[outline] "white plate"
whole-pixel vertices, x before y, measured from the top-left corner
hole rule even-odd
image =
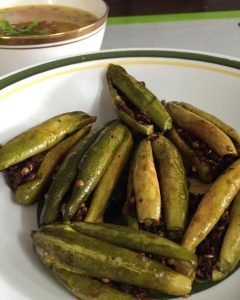
[[[107,65],[111,62],[121,64],[137,79],[145,81],[149,89],[153,91],[160,99],[186,101],[198,106],[219,117],[240,131],[239,117],[240,107],[239,97],[240,93],[240,64],[239,60],[214,56],[205,54],[189,53],[179,51],[153,50],[134,50],[110,51],[68,58],[38,66],[16,73],[0,80],[0,142],[3,143],[28,128],[54,115],[73,110],[82,110],[98,116],[97,124],[115,117],[107,90],[105,75]],[[0,175],[0,195],[1,199],[0,222],[1,241],[0,246],[0,286],[1,300],[43,300],[75,299],[65,289],[61,287],[41,265],[32,250],[30,234],[31,230],[36,228],[36,206],[25,208],[14,203],[12,194],[6,184],[2,175]],[[202,292],[192,295],[191,300],[199,299],[238,300],[240,296],[240,270],[236,272],[221,283]]]

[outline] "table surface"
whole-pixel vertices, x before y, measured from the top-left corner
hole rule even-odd
[[[107,0],[110,10],[109,18],[102,46],[102,49],[131,48],[147,48],[145,47],[183,49],[216,53],[240,58],[240,0],[184,0],[186,1],[174,0],[163,1],[157,0],[153,1],[145,0]]]

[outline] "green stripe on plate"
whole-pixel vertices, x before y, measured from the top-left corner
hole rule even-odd
[[[170,14],[155,15],[135,16],[113,17],[108,18],[108,25],[116,25],[144,23],[168,22],[181,21],[202,20],[221,19],[240,18],[240,11],[238,10],[236,11],[229,11],[207,12],[188,13]]]
[[[136,58],[140,57],[144,58],[168,58],[190,60],[200,62],[205,62],[233,68],[239,70],[240,70],[240,61],[234,59],[220,57],[208,54],[186,52],[182,51],[167,50],[149,49],[137,50],[139,49],[129,49],[131,50],[105,51],[65,58],[31,67],[25,70],[14,73],[0,80],[0,90],[12,84],[24,79],[43,72],[69,65],[72,65],[80,63],[84,63],[90,61],[97,61],[105,59],[126,58]]]

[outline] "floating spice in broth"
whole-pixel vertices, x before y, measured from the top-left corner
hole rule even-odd
[[[0,9],[0,36],[36,35],[51,34],[70,31],[78,29],[92,24],[96,22],[98,18],[90,12],[70,7],[54,5],[31,5],[27,6],[22,6]]]

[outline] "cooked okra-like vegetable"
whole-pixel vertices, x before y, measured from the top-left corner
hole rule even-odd
[[[41,261],[52,273],[58,281],[62,284],[74,295],[78,298],[82,300],[131,300],[136,299],[136,298],[126,293],[120,291],[114,288],[109,284],[105,284],[98,280],[92,278],[85,272],[79,269],[70,267],[66,264],[61,263],[58,259],[49,253],[46,253],[39,245],[35,244],[34,249],[35,253],[37,254]]]
[[[98,278],[105,278],[120,283],[125,283],[154,290],[163,292],[172,295],[188,295],[191,291],[191,280],[188,278],[174,271],[158,262],[148,258],[142,259],[138,253],[131,250],[108,243],[99,240],[77,232],[70,227],[66,225],[61,228],[54,228],[54,224],[43,228],[33,234],[33,243],[42,247],[47,253],[49,252],[60,260],[68,264],[73,267],[78,268],[86,272],[91,276]]]
[[[127,215],[127,223],[129,227],[135,229],[139,229],[139,225],[137,217],[129,215]]]
[[[136,202],[137,214],[139,223],[146,222],[159,221],[161,212],[161,200],[160,189],[152,151],[151,140],[144,139],[138,145],[135,153],[133,169],[133,186]]]
[[[50,269],[55,266],[56,267],[60,269],[63,269],[72,273],[76,273],[84,275],[88,275],[86,272],[78,268],[73,267],[71,266],[67,263],[61,260],[55,256],[51,253],[46,251],[38,242],[34,241],[33,245],[33,249],[35,253],[43,264],[48,268]],[[36,231],[33,231],[32,235],[34,235],[34,232]]]
[[[42,221],[43,224],[49,224],[55,222],[59,211],[59,207],[64,196],[71,186],[75,179],[77,175],[77,166],[83,155],[87,151],[90,146],[96,139],[100,133],[106,126],[103,126],[96,129],[79,141],[69,153],[64,160],[61,165],[57,172],[53,181],[46,196],[45,205],[44,205]]]
[[[201,201],[185,233],[183,238],[182,245],[187,249],[194,251],[216,224],[224,212],[229,206],[237,193],[240,189],[240,159],[238,159],[223,172],[216,180],[212,185]]]
[[[189,198],[188,193],[187,181],[185,171],[183,164],[182,159],[177,149],[172,142],[162,135],[157,135],[159,136],[153,138],[152,145],[154,154],[156,158],[158,164],[157,171],[160,184],[161,196],[163,207],[164,222],[167,230],[171,232],[177,232],[181,234],[184,231],[187,219],[188,213]]]
[[[237,264],[240,259],[240,190],[235,197],[231,208],[230,217],[230,222],[226,231],[221,249],[219,258],[216,264],[216,268],[217,269],[213,270],[212,277],[213,280],[219,280],[223,278],[229,274],[234,268]]]
[[[131,128],[137,132],[144,135],[149,135],[153,133],[154,127],[152,124],[144,124],[137,120],[134,113],[127,105],[122,99],[115,88],[113,86],[111,79],[111,77],[107,73],[107,78],[109,91],[111,96],[114,107],[117,114],[120,119]]]
[[[11,140],[0,149],[0,171],[25,160],[30,157],[34,155],[49,149],[58,143],[68,135],[75,131],[84,127],[89,124],[93,123],[97,119],[83,112],[76,111],[56,116],[28,130],[17,136]]]
[[[227,154],[237,154],[236,149],[231,139],[222,130],[206,119],[180,106],[174,102],[166,102],[166,107],[172,118],[175,123],[182,128],[190,132],[204,142],[213,150],[220,156],[223,156]]]
[[[58,164],[72,147],[76,144],[78,140],[88,133],[91,128],[91,125],[87,125],[69,137],[60,142],[55,146],[51,149],[49,151],[45,156],[37,172],[35,179],[19,186],[16,191],[15,198],[18,203],[25,205],[29,205],[37,201],[42,194],[42,191],[49,180],[55,168]]]
[[[196,114],[201,117],[202,117],[212,123],[220,129],[227,135],[232,139],[232,141],[236,143],[236,144],[240,144],[240,134],[233,128],[218,118],[188,103],[183,102],[179,102],[178,105]]]
[[[75,214],[80,207],[86,200],[90,194],[94,189],[97,185],[101,178],[105,172],[109,164],[112,160],[119,146],[122,142],[126,134],[129,130],[121,122],[117,121],[106,127],[100,134],[97,139],[89,148],[85,153],[80,161],[78,165],[78,173],[70,201],[67,203],[66,208],[64,215],[64,220],[68,220],[72,219]]]
[[[96,222],[99,216],[104,214],[108,201],[116,184],[129,157],[129,155],[133,146],[133,141],[131,133],[127,132],[125,137],[123,141],[119,147],[112,161],[96,187],[90,200],[90,206],[86,216],[85,221],[90,222]]]
[[[126,218],[128,226],[135,229],[139,229],[139,224],[137,216],[135,194],[133,186],[133,173],[134,157],[132,157],[130,165],[128,172],[127,185],[127,190],[126,201],[124,205],[123,213]]]
[[[192,252],[184,248],[178,244],[170,240],[152,233],[147,232],[140,230],[134,229],[127,226],[116,225],[112,224],[99,224],[80,222],[71,222],[69,225],[75,230],[79,232],[113,244],[127,248],[145,253],[150,253],[163,256],[169,258],[174,258],[188,262],[192,266],[196,267],[197,263],[197,256]]]
[[[57,279],[74,295],[81,300],[132,300],[136,299],[135,297],[114,288],[109,284],[105,284],[89,276],[84,275],[80,274],[72,273],[68,271],[53,267],[52,272]]]
[[[166,110],[162,104],[153,93],[149,90],[141,83],[135,79],[135,78],[128,74],[124,68],[118,65],[110,64],[108,68],[107,75],[111,81],[113,85],[119,92],[125,96],[128,101],[141,111],[146,111],[152,121],[160,130],[164,131],[171,128],[172,124],[171,118]]]

